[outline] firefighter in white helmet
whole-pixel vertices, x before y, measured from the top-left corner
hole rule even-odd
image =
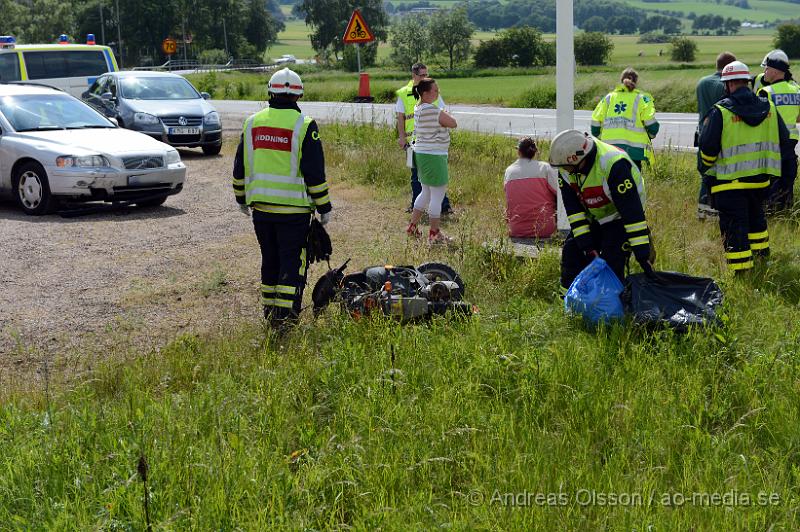
[[[563,295],[578,274],[596,257],[603,257],[622,282],[626,265],[632,252],[646,274],[652,273],[652,263],[650,233],[644,214],[645,188],[641,173],[636,165],[623,150],[574,129],[562,131],[551,142],[549,163],[559,169],[559,185],[571,230],[563,246],[561,265],[561,289]]]
[[[787,54],[781,50],[776,49],[768,53],[761,65],[765,71],[759,76],[761,80],[759,89],[754,89],[760,97],[770,99],[775,106],[789,131],[791,141],[796,148],[800,136],[797,125],[800,120],[800,88],[793,79]],[[786,168],[786,172],[782,172],[780,179],[773,179],[770,187],[770,191],[767,203],[770,210],[778,211],[790,207],[793,203],[793,189],[796,178],[796,173],[791,173],[792,168]]]
[[[242,211],[248,215],[252,211],[253,223],[262,254],[261,279],[261,298],[265,318],[276,329],[284,331],[298,319],[306,281],[307,265],[306,255],[311,217],[315,210],[320,213],[323,226],[328,223],[332,210],[325,173],[324,158],[318,127],[315,121],[302,113],[297,104],[305,89],[299,75],[286,67],[273,74],[268,85],[269,103],[267,108],[249,117],[245,122],[233,169],[233,187],[236,200]]]
[[[720,78],[725,86],[726,97],[718,102],[705,117],[698,144],[700,152],[698,168],[704,176],[711,195],[712,208],[717,209],[727,264],[730,270],[739,273],[752,269],[754,265],[754,257],[769,255],[769,235],[763,205],[772,179],[780,178],[783,167],[796,172],[796,159],[787,128],[772,102],[760,98],[749,90],[750,73],[748,66],[738,60],[725,65]]]

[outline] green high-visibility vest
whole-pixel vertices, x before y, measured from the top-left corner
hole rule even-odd
[[[798,132],[797,121],[800,114],[800,88],[794,82],[790,82],[783,80],[764,87],[757,93],[762,96],[768,96],[781,116],[790,134],[790,138],[794,140],[800,140],[800,135]]]
[[[769,186],[770,177],[781,177],[781,156],[777,112],[773,103],[769,100],[770,110],[766,119],[756,126],[750,126],[739,116],[719,104],[714,105],[720,110],[722,117],[721,150],[714,163],[707,173],[721,183],[711,186],[711,193],[737,189],[757,189]]]
[[[302,155],[302,143],[312,119],[293,109],[267,108],[245,120],[243,135],[244,143],[245,196],[247,204],[264,203],[275,205],[306,208],[311,212],[314,204],[308,195],[304,178],[299,168]]]
[[[753,93],[754,91],[757,95],[764,86],[764,73],[760,73],[753,78]]]
[[[608,182],[608,177],[612,166],[620,160],[624,159],[630,162],[632,181],[626,180],[617,186],[625,188],[619,192],[623,193],[635,186],[644,209],[646,197],[644,182],[641,174],[637,167],[626,153],[619,148],[594,138],[597,151],[595,161],[589,173],[583,181],[579,174],[568,174],[562,171],[562,177],[577,193],[592,219],[600,224],[604,224],[621,218],[619,213],[611,198]]]
[[[410,141],[413,134],[415,122],[414,115],[414,109],[418,102],[413,95],[413,79],[407,84],[396,91],[396,95],[403,102],[405,117],[405,130],[406,136]],[[439,107],[439,98],[432,104]]]
[[[652,150],[649,136],[646,131],[645,127],[656,123],[655,116],[655,110],[652,96],[637,89],[631,91],[623,90],[621,85],[614,91],[608,94],[599,102],[592,115],[592,126],[603,128],[600,135],[601,141],[611,144],[629,152],[631,149],[642,150],[649,160]]]

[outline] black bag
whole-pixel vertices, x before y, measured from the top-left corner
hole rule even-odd
[[[328,261],[333,253],[331,240],[326,230],[316,217],[312,217],[308,241],[308,248],[307,257],[309,264],[321,261]]]
[[[675,272],[659,272],[651,276],[644,274],[635,274],[627,277],[625,287],[620,297],[627,313],[631,314],[635,322],[650,325],[665,325],[681,332],[687,331],[689,327],[695,325],[704,326],[721,324],[716,310],[722,303],[723,293],[713,279],[695,277]]]

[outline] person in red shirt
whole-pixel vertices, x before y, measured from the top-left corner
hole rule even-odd
[[[504,185],[506,201],[506,219],[509,230],[509,235],[512,239],[544,239],[552,237],[556,230],[558,191],[558,171],[545,162],[536,160],[538,149],[534,140],[530,137],[524,137],[519,140],[517,147],[519,158],[505,170]]]

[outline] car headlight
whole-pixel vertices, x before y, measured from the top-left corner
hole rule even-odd
[[[142,113],[138,112],[134,114],[134,122],[138,124],[145,125],[155,125],[160,123],[159,118],[153,115],[146,113]]]
[[[220,119],[219,115],[215,110],[205,115],[204,120],[205,125],[212,125],[216,126],[220,124]]]
[[[90,156],[60,156],[56,158],[56,166],[60,168],[77,167],[106,167],[111,166],[109,162],[104,156],[98,155],[92,155]]]
[[[166,164],[169,165],[179,163],[181,161],[179,153],[175,150],[171,150],[166,152]]]

